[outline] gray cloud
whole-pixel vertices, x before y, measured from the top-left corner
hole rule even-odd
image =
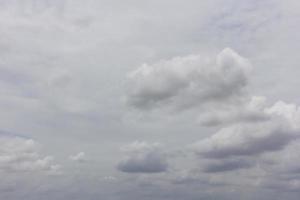
[[[236,159],[232,160],[221,160],[216,163],[215,162],[213,163],[207,164],[203,170],[204,172],[209,173],[214,173],[231,171],[241,169],[246,169],[251,167],[254,165],[253,162],[247,160],[239,159]]]
[[[121,171],[129,173],[152,173],[165,172],[168,168],[166,157],[159,144],[149,144],[142,142],[135,142],[130,145],[126,146],[125,150],[128,154],[123,160],[119,162],[117,168]]]

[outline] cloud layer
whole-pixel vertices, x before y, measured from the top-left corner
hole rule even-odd
[[[257,199],[272,200],[298,200],[300,195],[299,116],[300,94],[296,86],[300,84],[299,30],[299,1],[291,0],[282,1],[278,0],[245,1],[235,0],[163,0],[142,1],[138,0],[120,1],[102,0],[0,0],[0,130],[23,134],[4,136],[0,140],[0,199],[13,200],[19,199],[36,200],[75,200],[88,199],[125,200],[129,199],[150,200],[238,199],[249,200]],[[119,148],[136,140],[146,142],[136,142],[119,151]],[[59,173],[59,167],[56,163],[61,164],[64,173]],[[126,96],[126,102],[128,106],[124,106],[122,96]],[[54,173],[60,176],[47,176]]]

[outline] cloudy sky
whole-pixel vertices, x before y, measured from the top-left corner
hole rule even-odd
[[[139,0],[0,0],[0,199],[15,200],[103,200],[251,200],[255,199],[272,200],[298,200],[300,193],[300,94],[297,87],[300,83],[300,35],[300,2],[292,0]]]

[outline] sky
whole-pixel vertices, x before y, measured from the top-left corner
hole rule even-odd
[[[295,0],[154,0],[0,0],[0,199],[22,200],[173,200],[298,200],[300,193],[300,94],[297,87],[300,83],[300,56],[300,2]]]

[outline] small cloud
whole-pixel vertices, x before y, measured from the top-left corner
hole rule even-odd
[[[117,178],[113,176],[107,176],[103,177],[103,180],[109,182],[113,182],[117,180]]]
[[[70,160],[78,162],[82,162],[86,161],[85,157],[85,153],[83,152],[79,152],[78,154],[74,155],[70,155],[69,158]]]

